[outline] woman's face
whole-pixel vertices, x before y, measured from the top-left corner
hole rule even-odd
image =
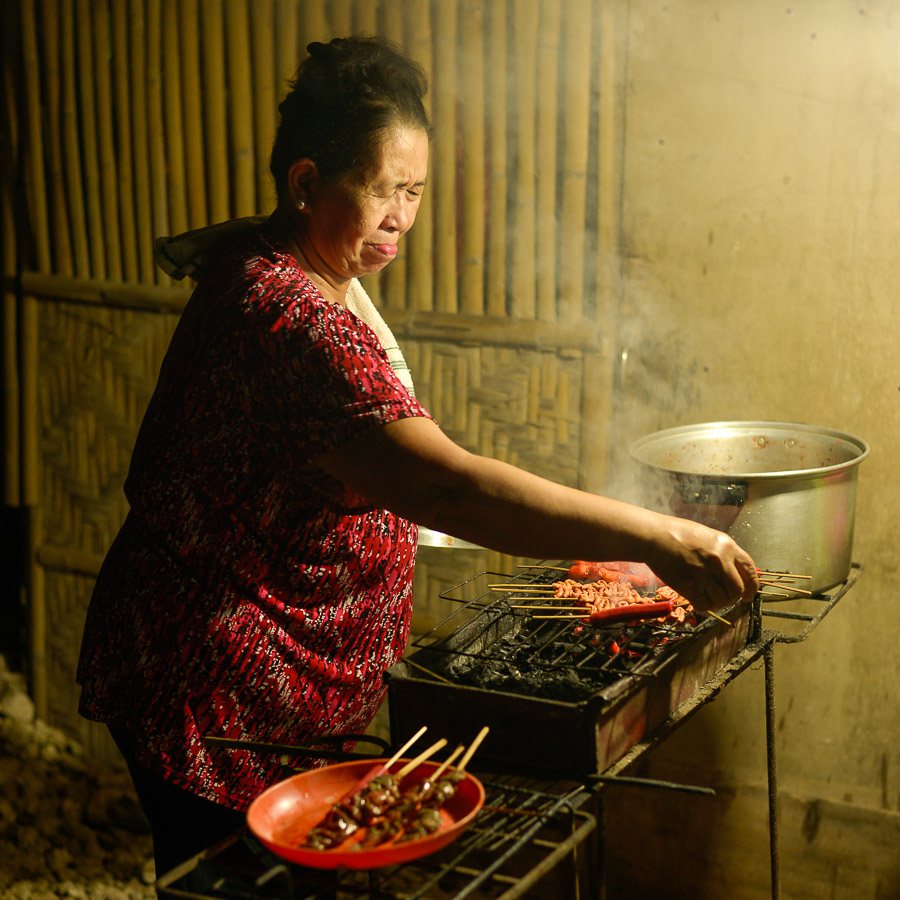
[[[364,171],[350,174],[337,182],[319,182],[309,196],[309,215],[306,233],[314,248],[316,257],[337,276],[355,277],[380,271],[397,255],[399,238],[409,230],[415,220],[426,178],[429,148],[428,136],[423,130],[409,128],[400,128],[390,132],[377,152],[373,164]]]

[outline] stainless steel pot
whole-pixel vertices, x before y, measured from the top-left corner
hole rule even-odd
[[[817,594],[845,580],[851,569],[858,468],[870,451],[866,441],[838,431],[792,423],[739,421],[698,424],[660,431],[635,441],[628,450],[638,465],[640,494],[637,501],[646,507],[708,524],[730,534],[754,559],[760,569],[812,576],[806,588]]]

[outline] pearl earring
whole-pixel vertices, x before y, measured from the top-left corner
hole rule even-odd
[[[301,200],[297,203],[297,207],[299,210],[303,210],[306,206],[305,201]]]

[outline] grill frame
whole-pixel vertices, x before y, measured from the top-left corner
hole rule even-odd
[[[401,743],[423,724],[453,741],[467,743],[482,724],[490,724],[491,731],[479,749],[479,764],[492,770],[516,772],[541,777],[585,778],[602,772],[663,721],[760,633],[760,603],[737,604],[722,615],[730,625],[711,617],[705,619],[684,639],[674,643],[666,650],[649,654],[626,674],[583,699],[572,702],[450,682],[444,678],[448,661],[456,654],[490,656],[491,649],[524,627],[524,617],[509,608],[509,592],[494,595],[486,585],[474,585],[480,579],[511,578],[500,573],[483,572],[440,596],[459,604],[457,609],[414,643],[416,651],[387,671],[390,725],[393,744]],[[514,576],[523,587],[547,583],[545,579]],[[622,628],[603,632],[610,641]],[[475,592],[469,600],[460,595]]]

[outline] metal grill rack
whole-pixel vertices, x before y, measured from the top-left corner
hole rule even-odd
[[[267,851],[246,832],[239,832],[158,879],[157,886],[160,898],[185,898],[191,900],[348,900],[363,897],[376,897],[380,900],[438,900],[491,897],[495,900],[516,900],[567,857],[572,856],[596,827],[595,816],[579,808],[590,795],[590,787],[566,782],[543,783],[517,776],[483,776],[487,802],[473,824],[456,842],[436,853],[411,862],[369,871],[340,870],[334,873],[311,870],[287,863]],[[579,877],[574,868],[570,878]]]

